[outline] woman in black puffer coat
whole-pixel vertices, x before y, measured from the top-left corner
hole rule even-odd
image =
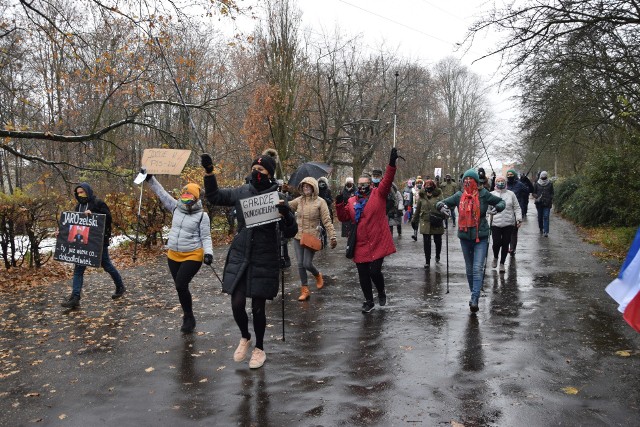
[[[283,218],[279,221],[248,228],[245,223],[241,200],[261,194],[266,194],[277,190],[278,184],[273,178],[276,166],[276,160],[269,155],[262,155],[253,161],[250,182],[237,188],[219,189],[213,170],[213,163],[210,155],[204,153],[201,157],[201,162],[206,172],[204,183],[206,198],[212,205],[227,206],[235,206],[238,229],[229,249],[223,273],[223,291],[231,295],[232,307],[234,318],[241,332],[242,337],[234,355],[234,361],[239,362],[244,360],[251,344],[251,336],[248,330],[248,317],[245,309],[247,297],[252,299],[253,322],[256,344],[249,364],[250,368],[260,368],[267,358],[263,348],[263,340],[266,327],[265,303],[267,299],[272,299],[277,295],[280,266],[280,239],[293,237],[297,232],[297,225],[294,214],[284,202],[277,206]],[[280,194],[280,200],[284,200],[284,195]]]

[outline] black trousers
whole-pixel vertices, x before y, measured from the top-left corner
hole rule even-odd
[[[441,252],[442,244],[442,234],[436,234],[432,235],[428,234],[423,234],[423,244],[426,264],[430,264],[431,254],[431,236],[433,236],[433,240],[435,244],[436,252],[436,257],[439,261]]]
[[[246,286],[244,281],[240,280],[231,297],[232,311],[235,320],[241,332],[242,337],[248,339],[252,338],[248,328],[248,316],[246,310]],[[266,300],[263,298],[252,298],[252,311],[253,323],[256,341],[255,346],[263,351],[263,341],[266,328],[266,314],[265,310]]]
[[[361,263],[355,263],[358,271],[360,285],[366,301],[373,301],[372,283],[376,287],[379,296],[385,295],[384,277],[381,270],[384,258],[380,258],[371,262]]]
[[[192,315],[192,297],[189,288],[189,284],[201,267],[202,262],[198,261],[186,261],[180,262],[168,259],[168,264],[178,295],[181,306],[185,315]]]
[[[500,264],[504,264],[508,253],[509,247],[513,234],[513,228],[518,228],[513,226],[502,227],[498,227],[492,226],[491,229],[493,242],[492,243],[492,247],[494,258],[498,258],[498,254],[500,253]]]

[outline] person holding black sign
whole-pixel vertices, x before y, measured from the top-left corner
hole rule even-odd
[[[103,247],[101,261],[101,266],[111,277],[116,287],[115,293],[111,295],[113,299],[117,299],[123,296],[126,290],[121,276],[109,258],[108,247],[111,235],[112,217],[109,208],[105,202],[95,196],[92,189],[88,183],[80,183],[74,190],[74,195],[77,201],[74,211],[78,212],[82,212],[88,215],[95,214],[105,214],[105,226],[103,240]],[[65,301],[60,306],[71,309],[78,307],[80,302],[86,266],[75,264],[72,285],[72,295]]]
[[[210,266],[213,260],[213,254],[209,215],[204,211],[200,197],[200,187],[194,183],[189,183],[182,189],[180,199],[176,200],[166,191],[153,175],[149,174],[146,178],[152,191],[158,196],[165,209],[173,214],[172,223],[167,244],[168,249],[167,258],[168,264],[183,312],[183,323],[180,330],[186,334],[193,332],[196,322],[192,307],[192,296],[189,289],[189,284],[201,267],[203,262]]]
[[[233,315],[241,333],[241,338],[233,357],[237,363],[245,360],[251,344],[246,308],[246,299],[251,298],[254,331],[256,340],[249,364],[252,369],[260,368],[266,361],[263,342],[267,322],[265,308],[267,298],[271,300],[277,295],[280,264],[280,256],[279,252],[281,238],[293,238],[298,230],[295,216],[286,203],[284,195],[277,193],[279,202],[276,207],[280,213],[275,222],[260,223],[247,225],[242,201],[254,201],[257,196],[268,195],[278,190],[278,182],[274,179],[276,160],[270,155],[261,155],[252,162],[249,183],[235,188],[219,188],[213,169],[212,157],[207,153],[201,155],[201,164],[205,170],[204,183],[206,198],[212,205],[225,206],[235,206],[238,225],[237,232],[230,246],[225,265],[223,277],[223,291],[231,296],[231,303]]]

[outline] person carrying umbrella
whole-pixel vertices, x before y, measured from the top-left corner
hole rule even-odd
[[[355,251],[353,259],[357,267],[360,285],[365,298],[362,307],[362,313],[370,313],[374,308],[372,284],[376,287],[378,294],[378,301],[381,306],[386,305],[387,297],[385,289],[384,277],[381,271],[384,257],[396,252],[392,237],[387,224],[386,201],[396,173],[397,149],[393,148],[390,154],[390,160],[380,184],[374,188],[370,176],[364,175],[358,178],[358,187],[356,195],[346,200],[340,195],[336,196],[336,212],[340,221],[351,221],[356,232]]]
[[[298,264],[298,270],[301,282],[301,291],[298,301],[307,301],[310,296],[308,285],[307,270],[315,277],[317,290],[324,286],[323,276],[312,263],[316,251],[308,247],[302,246],[301,241],[303,233],[307,233],[316,238],[320,238],[319,227],[323,225],[329,235],[331,248],[335,248],[337,244],[336,234],[326,201],[319,194],[318,180],[311,177],[305,177],[297,188],[302,195],[288,203],[291,209],[296,213],[296,219],[298,227],[298,232],[293,241],[294,248]]]

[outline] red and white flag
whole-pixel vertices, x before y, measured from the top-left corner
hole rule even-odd
[[[636,331],[640,332],[640,229],[639,229],[632,244],[618,277],[607,286],[606,291],[619,305],[618,310],[623,313],[623,317]]]

